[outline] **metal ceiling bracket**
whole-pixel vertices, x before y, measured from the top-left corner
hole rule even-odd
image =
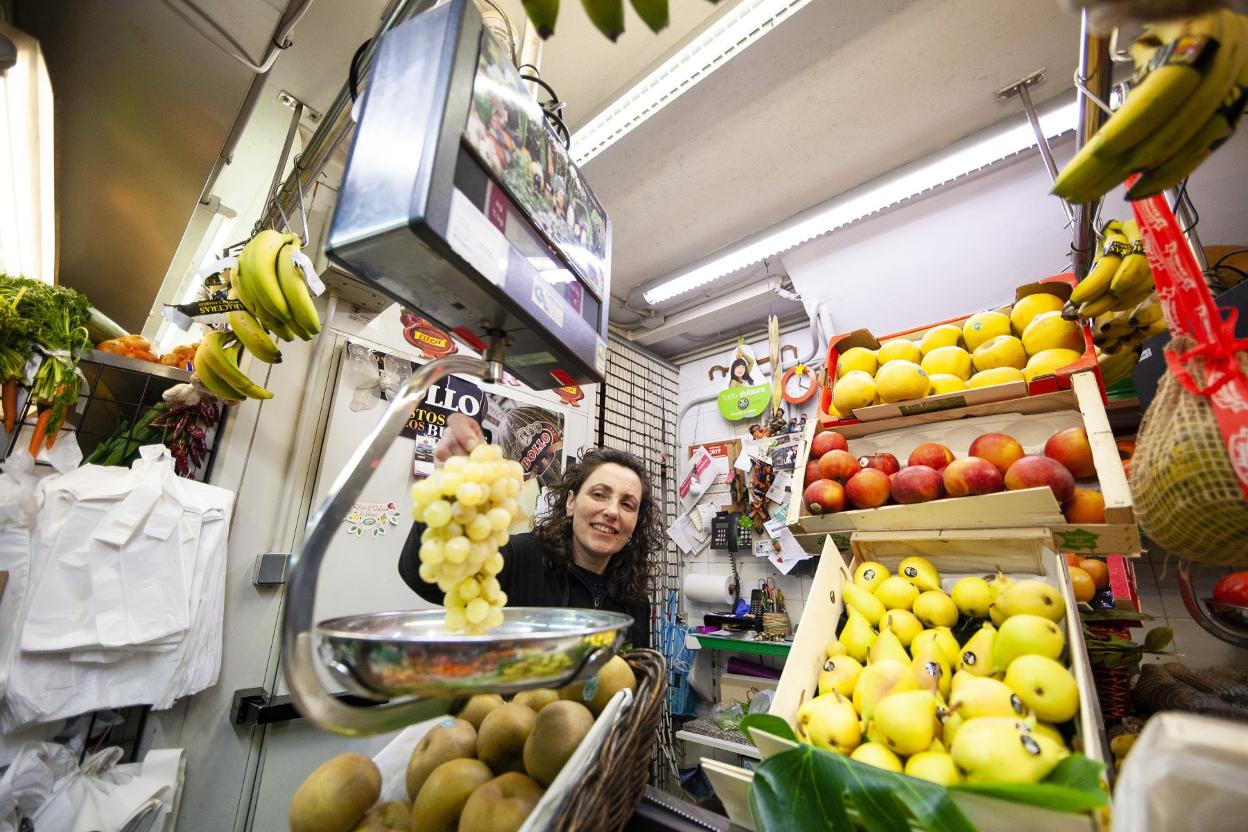
[[[995,98],[999,101],[1006,101],[1017,96],[1021,102],[1029,122],[1035,135],[1040,152],[1051,181],[1055,182],[1058,172],[1052,152],[1040,122],[1028,89],[1045,81],[1046,70],[1042,68],[996,91]],[[1069,222],[1074,220],[1073,208],[1064,200],[1060,200]]]
[[[292,94],[285,90],[281,90],[277,96],[279,103],[291,109],[296,109],[302,106],[301,117],[307,120],[310,124],[315,125],[319,124],[323,117],[323,114],[311,108]]]

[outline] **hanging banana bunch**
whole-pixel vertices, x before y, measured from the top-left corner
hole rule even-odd
[[[240,401],[247,398],[269,399],[273,393],[254,383],[241,371],[239,364],[243,348],[261,362],[272,364],[282,361],[278,345],[271,333],[282,341],[308,340],[321,331],[321,324],[304,271],[295,258],[301,246],[298,235],[263,229],[243,247],[236,268],[225,268],[221,275],[229,287],[228,297],[239,301],[245,308],[226,313],[227,330],[211,332],[202,339],[195,356],[195,375],[204,388],[224,401]]]
[[[601,33],[613,42],[623,33],[625,26],[624,0],[581,0],[581,4],[588,18]],[[559,0],[522,0],[526,14],[543,40],[553,35],[560,5]],[[628,0],[634,11],[653,32],[658,33],[669,24],[669,0]],[[719,0],[708,0],[715,4]]]
[[[1139,200],[1178,185],[1234,133],[1248,98],[1248,17],[1222,9],[1190,18],[1160,22],[1148,27],[1130,50],[1136,62],[1136,80],[1124,102],[1058,175],[1052,192],[1072,203],[1088,203],[1102,196],[1137,171],[1142,174],[1128,192],[1128,199]]]

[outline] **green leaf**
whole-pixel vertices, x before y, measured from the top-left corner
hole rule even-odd
[[[1138,621],[1153,620],[1154,616],[1128,610],[1119,610],[1092,611],[1080,611],[1080,618],[1085,622],[1110,621],[1114,622],[1125,621]]]
[[[751,791],[751,808],[757,828],[765,832],[777,830],[843,830],[857,828],[887,832],[909,832],[912,818],[920,828],[936,832],[974,832],[974,828],[953,802],[945,789],[935,784],[876,768],[835,753],[804,745],[796,749],[772,756],[756,770]],[[851,818],[857,818],[858,824],[851,824]]]
[[[1146,634],[1144,644],[1144,649],[1149,652],[1156,653],[1163,651],[1166,647],[1170,645],[1173,639],[1173,632],[1171,628],[1167,627],[1158,627],[1152,629]]]
[[[777,715],[762,713],[749,714],[740,720],[739,730],[750,738],[754,742],[753,737],[749,732],[749,728],[756,728],[766,733],[785,739],[796,742],[797,739],[788,722]]]
[[[1101,781],[1105,766],[1083,755],[1075,754],[1064,758],[1043,782],[1034,784],[982,783],[957,785],[951,788],[1066,813],[1084,813],[1106,806],[1109,802]]]
[[[854,828],[844,805],[843,790],[836,768],[824,757],[813,753],[818,750],[806,745],[768,758],[755,771],[750,792],[750,805],[756,828],[762,832],[801,828],[805,832],[835,832]]]

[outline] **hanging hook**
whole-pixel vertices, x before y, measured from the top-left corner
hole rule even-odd
[[[1111,107],[1088,88],[1085,77],[1081,76],[1078,68],[1076,68],[1073,74],[1074,83],[1078,90],[1083,93],[1086,97],[1106,113],[1112,116],[1114,112]]]
[[[294,157],[293,164],[293,173],[300,212],[300,216],[302,228],[302,244],[306,246],[309,242],[309,234],[307,214],[304,202],[303,187],[300,185],[298,177],[300,169],[301,154]]]

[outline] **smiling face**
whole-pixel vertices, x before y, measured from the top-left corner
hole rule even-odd
[[[628,543],[636,525],[642,501],[643,487],[637,473],[617,463],[603,463],[592,472],[577,493],[567,497],[566,509],[572,521],[574,560],[583,566],[600,571],[604,569],[612,556]]]

